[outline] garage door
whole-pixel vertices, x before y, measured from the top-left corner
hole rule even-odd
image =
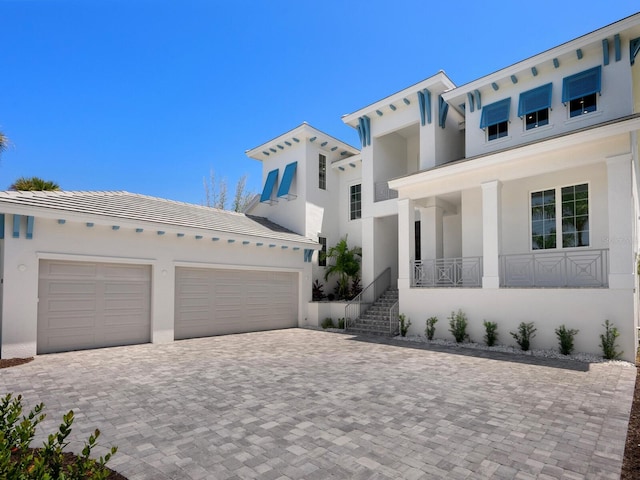
[[[150,266],[140,265],[40,260],[37,353],[46,353],[150,342]]]
[[[298,325],[298,282],[296,273],[278,272],[188,268],[176,268],[176,287],[175,338],[179,339],[255,331],[295,327]]]

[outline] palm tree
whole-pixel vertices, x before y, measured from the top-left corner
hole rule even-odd
[[[56,191],[61,189],[58,184],[52,181],[47,181],[42,179],[38,177],[19,177],[9,188],[10,190],[19,191],[41,191],[45,190],[50,191]]]
[[[347,238],[345,235],[336,245],[332,247],[326,252],[325,257],[331,260],[331,264],[327,265],[325,272],[325,280],[334,275],[338,275],[338,284],[337,293],[339,298],[346,299],[349,295],[349,279],[358,276],[360,269],[361,247],[356,247],[349,249],[347,242]]]
[[[0,155],[8,146],[9,141],[7,137],[0,131]]]

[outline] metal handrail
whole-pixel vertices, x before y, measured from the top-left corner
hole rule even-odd
[[[380,274],[355,297],[345,306],[345,332],[355,322],[366,309],[370,306],[389,288],[391,281],[391,269],[387,268]]]

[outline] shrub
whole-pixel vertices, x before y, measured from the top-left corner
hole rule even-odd
[[[320,301],[327,297],[326,296],[323,290],[324,286],[317,278],[312,285],[312,301]]]
[[[76,456],[70,461],[65,458],[64,448],[69,445],[67,438],[71,432],[74,415],[72,410],[65,415],[56,433],[49,435],[42,449],[31,449],[29,446],[35,435],[36,426],[43,421],[46,415],[42,413],[45,404],[40,403],[26,416],[22,415],[21,395],[13,399],[12,394],[7,394],[0,402],[0,478],[22,479],[83,480],[89,478],[99,480],[105,480],[111,473],[105,465],[117,451],[117,447],[112,447],[106,455],[96,460],[90,458],[91,450],[96,447],[100,432],[97,428],[85,444],[81,454]]]
[[[559,341],[560,351],[563,355],[569,355],[573,352],[574,348],[574,336],[580,331],[576,329],[572,329],[568,330],[564,324],[554,330],[557,336]]]
[[[485,329],[485,333],[484,338],[486,345],[491,347],[496,343],[498,335],[497,330],[497,322],[489,322],[485,320],[483,323]]]
[[[330,328],[334,328],[334,324],[332,318],[328,317],[322,321],[321,326],[324,329]]]
[[[531,339],[535,337],[535,333],[536,329],[533,322],[525,323],[526,322],[521,322],[518,327],[518,332],[510,332],[510,333],[524,352],[530,350],[530,343]]]
[[[425,334],[428,340],[433,340],[433,339],[435,332],[435,325],[438,321],[437,317],[434,316],[432,317],[427,318],[426,323]]]
[[[338,321],[338,329],[344,329],[345,327],[345,318],[339,318]]]
[[[616,340],[620,335],[616,327],[607,319],[603,325],[605,328],[605,333],[600,335],[601,342],[601,346],[603,353],[604,358],[610,360],[614,359],[618,359],[624,352],[618,352],[616,349]]]
[[[469,338],[468,333],[467,335],[466,330],[468,323],[466,316],[461,309],[457,313],[451,312],[451,316],[449,318],[450,332],[454,337],[457,343],[460,343]]]
[[[401,337],[405,337],[411,324],[411,321],[406,319],[406,317],[403,313],[398,315],[400,326],[399,326]]]

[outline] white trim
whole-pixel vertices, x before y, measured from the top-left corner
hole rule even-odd
[[[263,266],[245,265],[214,263],[199,262],[193,261],[194,262],[177,260],[172,262],[173,266],[177,268],[183,267],[188,268],[217,269],[230,270],[255,271],[263,271],[282,272],[297,273],[302,274],[304,269],[303,268],[281,267]]]
[[[139,264],[150,265],[152,266],[158,262],[158,259],[150,258],[125,257],[76,254],[58,253],[37,251],[35,253],[37,260],[49,260],[72,261],[85,262],[108,263],[133,264]]]

